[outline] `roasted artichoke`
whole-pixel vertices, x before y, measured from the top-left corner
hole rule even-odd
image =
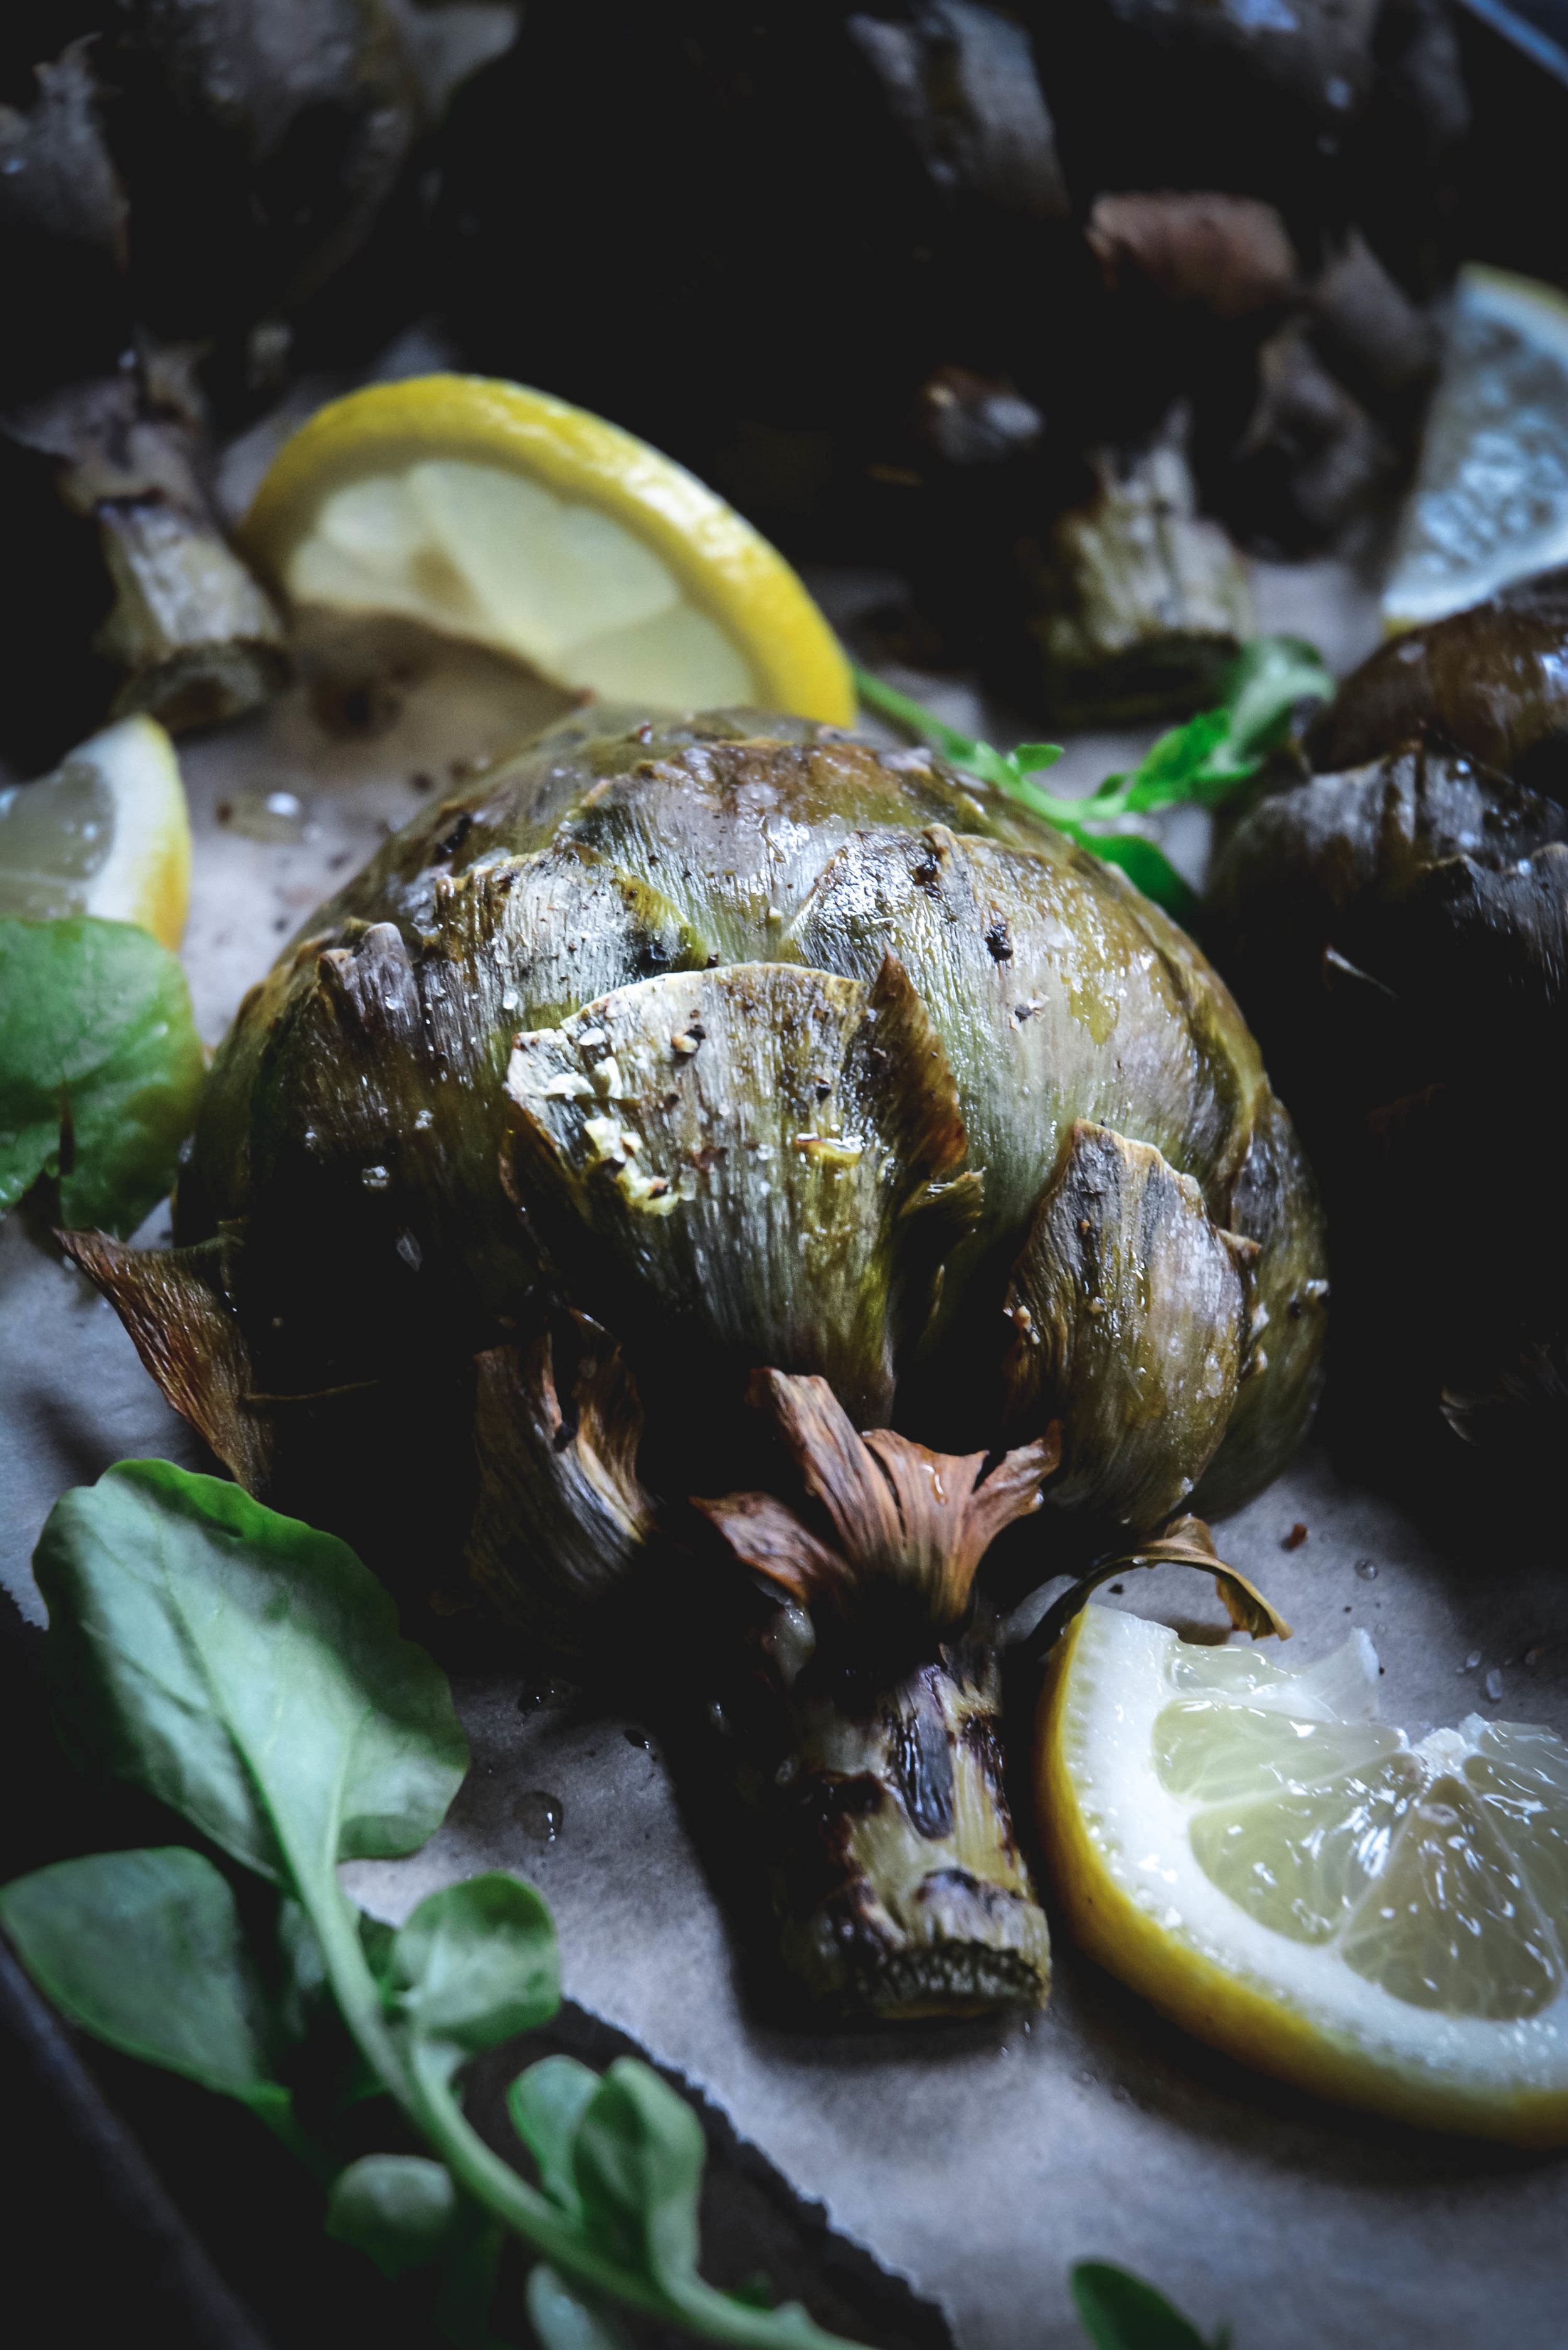
[[[1231,998],[1188,939],[1114,871],[923,753],[884,754],[820,725],[740,712],[683,719],[597,709],[559,726],[390,842],[249,995],[219,1056],[179,1193],[171,1257],[73,1236],[168,1394],[253,1492],[353,1535],[394,1580],[449,1572],[512,1623],[581,1656],[631,1621],[704,1657],[763,1834],[787,1960],[816,1997],[843,2012],[963,2012],[1044,1991],[1047,1936],[1006,1811],[997,1733],[1001,1604],[1086,1558],[1128,1555],[1199,1492],[1221,1507],[1271,1476],[1311,1410],[1324,1295],[1321,1228],[1304,1161]]]
[[[1362,666],[1306,737],[1317,764],[1346,764],[1268,795],[1241,820],[1220,860],[1211,894],[1212,944],[1288,1095],[1324,1186],[1335,1241],[1338,1353],[1345,1398],[1374,1401],[1386,1451],[1404,1401],[1417,1427],[1440,1410],[1461,1435],[1501,1441],[1537,1475],[1568,1415],[1568,1252],[1554,1213],[1529,1213],[1508,1157],[1563,1116],[1568,1044],[1568,808],[1564,808],[1568,574],[1558,572],[1390,643]],[[1514,1248],[1507,1260],[1492,1236],[1508,1230]]]

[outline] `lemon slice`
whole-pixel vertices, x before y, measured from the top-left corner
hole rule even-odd
[[[1384,623],[1392,631],[1435,620],[1484,598],[1515,579],[1568,560],[1568,298],[1550,286],[1479,265],[1469,265],[1459,278],[1442,375],[1429,412],[1416,486],[1404,515],[1383,603]]]
[[[83,914],[140,925],[171,951],[180,946],[189,906],[191,839],[187,805],[173,746],[166,731],[152,719],[138,715],[109,727],[73,751],[56,772],[34,782],[0,788],[0,918],[49,919]]]
[[[754,703],[841,725],[854,722],[854,696],[847,666],[830,628],[784,560],[722,501],[679,465],[606,421],[532,389],[488,379],[437,375],[365,389],[323,409],[285,444],[262,483],[240,534],[243,549],[294,607],[402,615],[514,657],[567,691],[690,707]]]
[[[1411,2120],[1544,2146],[1568,2140],[1568,1748],[1547,1731],[1471,1717],[1416,1744],[1375,1719],[1377,1659],[1364,1632],[1319,1666],[1293,1673],[1255,1652],[1183,1644],[1169,1629],[1106,1607],[1089,1607],[1057,1646],[1043,1701],[1038,1785],[1042,1833],[1071,1929],[1095,1957],[1187,2029],[1248,2063],[1324,2095]]]

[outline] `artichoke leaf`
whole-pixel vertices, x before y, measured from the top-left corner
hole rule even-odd
[[[986,1170],[986,1205],[980,1242],[1004,1236],[1017,1248],[1072,1122],[1085,1118],[1137,1134],[1205,1183],[1241,1156],[1234,1137],[1244,1139],[1257,1057],[1233,1003],[1171,924],[1085,853],[1041,827],[1028,857],[936,824],[911,837],[854,837],[825,867],[789,934],[791,947],[814,966],[866,979],[893,942],[949,1047],[974,1160]],[[1212,1011],[1201,1043],[1195,1036],[1191,1007],[1199,1001]]]
[[[1268,1637],[1292,1638],[1293,1627],[1253,1583],[1220,1559],[1209,1526],[1200,1519],[1190,1513],[1172,1522],[1162,1537],[1139,1544],[1135,1552],[1102,1561],[1054,1601],[1023,1644],[1026,1655],[1042,1661],[1097,1587],[1132,1569],[1172,1564],[1189,1565],[1210,1575],[1235,1628],[1247,1631],[1254,1640]]]
[[[249,1352],[232,1300],[231,1257],[236,1244],[226,1236],[189,1249],[169,1252],[134,1249],[98,1231],[59,1232],[65,1253],[93,1280],[117,1310],[143,1363],[171,1405],[192,1425],[213,1453],[252,1494],[265,1493],[273,1466],[269,1416],[253,1409]]]
[[[1154,1147],[1129,1141],[1108,1128],[1080,1121],[1074,1126],[1013,1272],[1007,1304],[1016,1335],[1004,1368],[1012,1426],[1058,1419],[1063,1424],[1063,1468],[1052,1501],[1126,1524],[1158,1525],[1187,1496],[1220,1441],[1233,1407],[1242,1362],[1245,1291],[1237,1259],[1250,1247],[1212,1224],[1195,1180],[1175,1172]]]
[[[464,1571],[501,1613],[532,1631],[542,1631],[564,1649],[582,1647],[597,1608],[634,1565],[652,1531],[652,1503],[637,1479],[635,1462],[644,1420],[635,1385],[614,1345],[579,1316],[580,1350],[571,1392],[576,1424],[568,1424],[557,1394],[552,1335],[543,1332],[523,1359],[516,1347],[491,1349],[477,1357],[473,1433],[478,1469],[478,1497],[464,1555]]]
[[[724,962],[815,959],[786,941],[816,879],[831,857],[872,827],[934,823],[1036,843],[1039,830],[1016,820],[997,795],[980,795],[934,765],[889,769],[861,743],[831,741],[804,743],[769,742],[694,743],[670,759],[652,759],[587,793],[562,833],[622,868],[668,887],[672,868],[680,873],[682,903]],[[879,951],[868,969],[853,975],[874,977]]]
[[[891,1405],[896,1348],[910,1286],[929,1296],[930,1265],[920,1226],[953,1227],[952,1178],[967,1148],[951,1077],[935,1033],[902,968],[888,956],[871,987],[798,966],[755,964],[649,981],[606,997],[559,1026],[519,1037],[505,1085],[515,1115],[512,1180],[572,1290],[658,1359],[682,1341],[701,1377],[725,1365],[742,1375],[757,1364],[827,1376],[858,1423],[886,1420]]]
[[[1033,1442],[1007,1453],[987,1471],[988,1453],[957,1457],[939,1453],[884,1428],[859,1434],[824,1378],[791,1377],[765,1368],[753,1375],[749,1399],[773,1419],[800,1473],[807,1496],[824,1511],[836,1538],[831,1547],[774,1496],[753,1492],[694,1502],[742,1561],[764,1575],[800,1606],[822,1599],[846,1614],[857,1595],[895,1586],[917,1595],[932,1625],[944,1633],[963,1620],[981,1559],[1003,1528],[1043,1506],[1043,1488],[1060,1459],[1060,1431],[1054,1426]]]

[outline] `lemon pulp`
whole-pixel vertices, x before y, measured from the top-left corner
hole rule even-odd
[[[1412,1744],[1376,1718],[1376,1658],[1364,1633],[1320,1666],[1294,1673],[1254,1651],[1201,1648],[1123,1612],[1091,1607],[1057,1649],[1044,1700],[1040,1774],[1041,1826],[1072,1926],[1097,1958],[1189,2028],[1239,2056],[1318,2092],[1415,2119],[1545,2144],[1568,2139],[1568,1746],[1547,1731],[1471,1717]]]
[[[1404,516],[1383,603],[1386,626],[1397,630],[1439,619],[1480,600],[1512,581],[1568,559],[1568,298],[1555,289],[1508,273],[1470,265],[1459,276],[1442,374],[1429,413],[1416,485]]]
[[[191,854],[188,812],[172,743],[161,725],[140,715],[110,727],[81,744],[47,777],[0,789],[0,917],[46,920],[82,914],[138,923],[171,949],[179,947],[188,909]]]

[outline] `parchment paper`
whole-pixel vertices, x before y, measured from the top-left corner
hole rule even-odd
[[[1324,2350],[1343,2343],[1428,2350],[1562,2350],[1568,2338],[1562,2232],[1568,2164],[1397,2129],[1299,2097],[1214,2056],[1075,1955],[1058,1928],[1052,2005],[1035,2020],[868,2037],[787,2033],[746,2008],[726,1927],[659,1754],[638,1723],[597,1712],[591,1692],[535,1703],[524,1659],[457,1684],[475,1763],[452,1819],[420,1856],[344,1871],[356,1898],[395,1921],[430,1887],[495,1865],[532,1876],[555,1910],[569,1993],[685,2073],[844,2230],[943,2304],[964,2350],[1079,2350],[1065,2270],[1078,2257],[1114,2258],[1157,2282],[1207,2331],[1229,2317],[1241,2350]],[[1439,1539],[1390,1503],[1345,1482],[1316,1440],[1285,1479],[1221,1528],[1223,1555],[1264,1586],[1298,1627],[1293,1659],[1309,1660],[1365,1625],[1385,1666],[1383,1714],[1415,1736],[1469,1711],[1568,1727],[1568,1592],[1559,1544],[1521,1556],[1502,1512],[1491,1557],[1469,1532]],[[298,689],[266,717],[181,747],[197,832],[195,895],[187,955],[202,1033],[213,1041],[287,931],[462,758],[533,721],[527,688],[495,662],[459,653],[406,685],[390,725],[348,740],[325,733]],[[23,1612],[42,1620],[26,1562],[57,1493],[127,1454],[156,1452],[199,1466],[200,1446],[158,1396],[110,1311],[20,1212],[0,1223],[0,1572]],[[1262,624],[1303,629],[1346,667],[1370,639],[1369,607],[1353,579],[1316,567],[1260,578]],[[1121,1605],[1215,1638],[1224,1619],[1202,1580],[1169,1570],[1128,1577]],[[308,837],[264,846],[218,820],[219,805],[259,785],[307,801]],[[1147,738],[1078,743],[1062,774],[1085,788]],[[882,592],[877,581],[846,577],[817,584],[842,619]],[[958,723],[978,723],[972,696],[912,680]],[[539,1843],[542,1794],[561,1804],[559,1836]],[[1197,836],[1179,845],[1190,870],[1204,848]],[[1309,1528],[1298,1549],[1281,1547],[1294,1522]]]

